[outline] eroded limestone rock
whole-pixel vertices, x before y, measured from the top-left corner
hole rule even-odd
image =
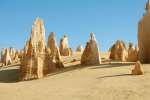
[[[116,43],[116,44],[113,45],[111,50],[109,59],[112,59],[116,60],[125,61],[128,59],[128,51],[126,45],[123,41],[121,41],[118,39]]]
[[[83,52],[84,50],[82,45],[79,45],[76,50],[76,52]]]
[[[10,47],[10,54],[11,60],[14,60],[15,58],[15,53],[16,55],[14,47]]]
[[[126,60],[130,62],[134,62],[138,61],[139,57],[139,50],[138,46],[136,46],[134,47],[132,43],[129,43],[128,57],[128,60]]]
[[[24,60],[23,59],[24,53],[24,49],[21,49],[20,54],[18,58],[20,58],[20,61]]]
[[[60,61],[61,59],[59,50],[57,46],[56,40],[53,32],[51,32],[48,38],[47,47],[49,47],[51,51],[51,54],[53,61]]]
[[[70,56],[71,55],[68,43],[68,40],[66,35],[65,34],[63,39],[62,37],[60,40],[60,48],[59,46],[60,55],[65,56]]]
[[[95,37],[93,33],[91,33],[91,38],[90,42],[87,42],[86,46],[83,53],[81,57],[81,65],[90,65],[101,64],[101,58],[99,53],[99,49],[96,38]]]
[[[54,69],[55,69],[56,64],[54,63],[50,57],[50,50],[47,46],[46,48],[45,31],[43,21],[42,19],[38,18],[37,18],[34,23],[32,27],[29,43],[28,51],[26,55],[22,61],[20,67],[21,73],[22,71],[22,75],[19,80],[20,81],[24,81],[28,80],[37,79],[41,78],[48,74]]]
[[[135,63],[135,67],[133,71],[132,69],[132,75],[140,75],[144,74],[144,70],[143,72],[142,67],[140,61],[138,61]]]
[[[3,62],[0,63],[2,63],[2,67],[6,66],[11,64],[11,59],[8,48],[6,48],[4,57]]]
[[[29,43],[29,42],[28,40],[25,44],[24,49],[24,53],[22,59],[25,57],[28,51]]]
[[[141,21],[138,22],[138,40],[139,54],[139,61],[142,63],[150,63],[150,44],[149,46],[150,42],[150,1],[148,1],[146,5],[146,9],[145,7],[146,12],[147,13],[143,14],[143,18],[139,20]]]
[[[16,53],[18,56],[19,58],[20,53],[18,49],[17,48]]]
[[[1,62],[4,62],[4,59],[6,51],[6,47],[4,47],[1,52]]]

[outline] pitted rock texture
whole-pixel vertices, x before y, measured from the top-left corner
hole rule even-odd
[[[124,41],[120,41],[119,38],[116,43],[116,44],[113,45],[111,50],[109,59],[119,60],[122,61],[127,61],[128,59],[128,51],[126,45]]]
[[[93,33],[91,33],[91,38],[90,42],[87,42],[86,46],[83,53],[81,57],[81,65],[90,65],[101,64],[101,58],[99,53],[99,49],[96,38],[95,37]]]
[[[10,54],[11,60],[14,60],[15,58],[15,51],[14,47],[10,47]]]

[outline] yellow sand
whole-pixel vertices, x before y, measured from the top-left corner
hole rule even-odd
[[[150,65],[148,64],[142,64],[143,68],[143,69],[146,73],[143,75],[139,75],[135,76],[131,75],[132,69],[134,69],[135,63],[133,62],[124,62],[112,60],[108,59],[110,53],[108,52],[101,52],[102,61],[103,63],[99,65],[87,66],[75,66],[80,63],[81,55],[83,53],[80,53],[74,52],[74,56],[70,56],[62,57],[62,60],[65,66],[65,68],[57,70],[43,78],[37,80],[27,81],[18,82],[18,80],[21,74],[19,71],[19,67],[20,63],[19,60],[13,61],[13,64],[5,67],[1,67],[0,69],[0,100],[150,100]],[[74,62],[70,62],[74,59],[76,59],[76,61]],[[1,62],[0,65],[1,66]]]

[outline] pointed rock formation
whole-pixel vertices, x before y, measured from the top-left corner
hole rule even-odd
[[[129,43],[128,57],[128,60],[126,61],[130,62],[134,62],[138,61],[139,55],[139,50],[138,46],[136,46],[134,47],[132,43]]]
[[[18,56],[19,58],[20,53],[18,49],[17,48],[16,53]]]
[[[1,62],[4,62],[4,59],[6,51],[6,47],[4,47],[1,52]]]
[[[111,50],[113,46],[111,46],[108,52],[111,52]]]
[[[10,54],[11,60],[14,60],[15,56],[15,51],[14,47],[10,47]]]
[[[48,47],[46,47],[45,32],[43,21],[42,19],[38,18],[37,18],[34,23],[32,27],[29,43],[28,51],[26,55],[22,61],[20,67],[21,73],[22,71],[22,75],[19,80],[20,81],[24,81],[28,80],[37,79],[41,78],[48,74],[54,69],[55,69],[55,65],[56,65],[52,60],[49,55],[50,55],[50,49],[48,50],[47,51]]]
[[[83,52],[84,50],[82,45],[79,45],[76,50],[76,52]]]
[[[4,57],[3,62],[0,63],[2,63],[2,67],[6,66],[11,64],[11,59],[8,48],[6,48]]]
[[[84,65],[90,65],[101,64],[101,58],[99,53],[99,49],[96,38],[95,37],[93,33],[91,33],[91,38],[90,42],[87,42],[86,46],[83,53],[81,57],[81,64]]]
[[[142,63],[150,63],[150,44],[149,46],[150,42],[150,1],[148,1],[146,5],[146,9],[145,7],[146,12],[147,13],[143,14],[143,18],[138,22],[138,40],[139,54],[139,61]]]
[[[61,59],[59,50],[57,46],[56,40],[53,32],[51,32],[48,38],[47,47],[49,47],[51,51],[52,60],[54,61],[57,60],[55,61],[60,61]]]
[[[65,56],[70,56],[71,55],[70,51],[71,51],[69,48],[67,36],[65,34],[63,39],[62,37],[60,40],[60,48],[59,46],[60,55]]]
[[[116,43],[116,44],[113,45],[111,51],[109,59],[119,60],[122,61],[126,61],[128,58],[128,51],[126,45],[124,41],[120,41],[119,38]]]
[[[140,61],[138,61],[135,63],[135,67],[133,71],[132,69],[132,75],[140,75],[144,74],[144,70],[143,72],[142,67]]]

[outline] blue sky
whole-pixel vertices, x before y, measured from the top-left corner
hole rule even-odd
[[[68,38],[68,42],[70,47],[75,51],[78,45],[82,45],[85,47],[87,42],[90,40],[90,33],[92,32],[95,34],[99,47],[100,52],[107,52],[112,45],[119,39],[124,41],[128,45],[130,41],[134,45],[138,45],[137,38],[138,21],[143,17],[143,13],[145,13],[145,6],[148,0],[0,0],[0,51],[4,46],[9,48],[12,46],[20,50],[24,48],[25,42],[29,40],[32,26],[35,19],[39,17],[43,19],[45,29],[46,41],[47,42],[50,32],[54,32],[56,38],[57,44],[59,47],[59,42],[62,37],[66,34]]]

